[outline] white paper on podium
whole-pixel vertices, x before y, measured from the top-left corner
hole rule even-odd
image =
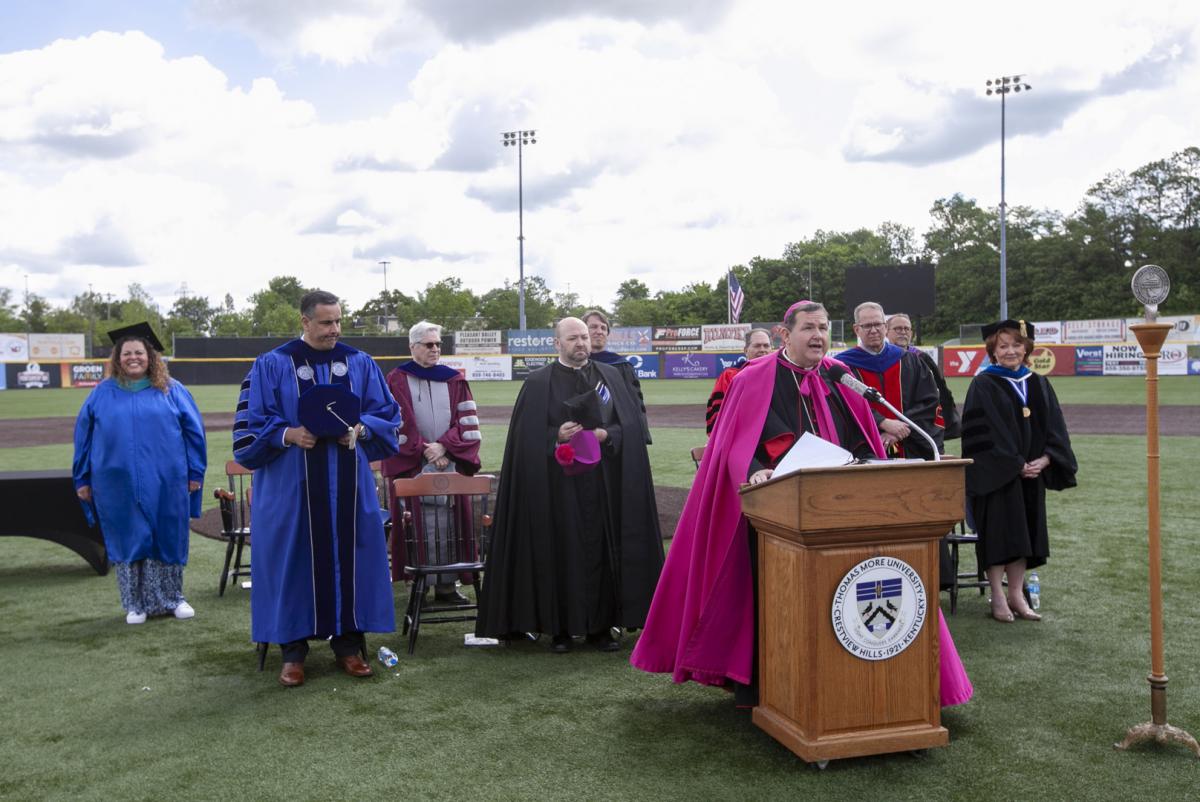
[[[806,431],[784,456],[772,474],[772,478],[781,477],[805,468],[834,467],[852,464],[855,460],[852,454],[839,446]]]

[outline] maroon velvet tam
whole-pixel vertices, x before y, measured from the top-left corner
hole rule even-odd
[[[557,446],[554,453],[555,459],[562,467],[564,472],[567,476],[573,476],[588,472],[596,466],[600,459],[600,445],[593,431],[584,429],[572,436],[568,442]]]

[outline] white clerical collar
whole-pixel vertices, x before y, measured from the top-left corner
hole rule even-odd
[[[572,370],[580,370],[587,365],[587,361],[582,365],[578,367],[569,364],[564,361],[560,355],[557,360],[559,364],[563,366]]]
[[[821,367],[821,362],[819,362],[811,368],[805,368],[789,357],[786,351],[786,347],[780,350],[780,353],[784,360],[801,370],[815,370]]]

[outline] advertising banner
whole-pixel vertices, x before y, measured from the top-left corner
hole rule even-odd
[[[717,374],[719,374],[730,367],[734,367],[743,363],[746,361],[744,353],[722,353],[720,354],[715,354]]]
[[[1192,345],[1188,347],[1188,375],[1200,375],[1200,345]]]
[[[635,376],[640,380],[659,378],[659,363],[660,357],[656,354],[648,354],[644,355],[635,353],[628,356],[628,361],[633,367]]]
[[[647,353],[655,350],[652,339],[653,328],[648,327],[617,327],[610,330],[607,349],[621,354],[634,353]]]
[[[27,334],[23,333],[0,333],[0,360],[7,361],[16,361],[27,362],[29,358]]]
[[[72,387],[76,388],[93,387],[103,381],[107,368],[107,362],[87,362],[85,363],[64,363],[60,364],[61,372],[61,383],[63,387]]]
[[[1063,322],[1063,334],[1062,343],[1113,342],[1122,343],[1126,338],[1125,323],[1123,319],[1068,321]]]
[[[498,330],[490,330],[486,331],[455,331],[455,354],[500,354],[503,350],[502,332]]]
[[[1082,376],[1099,376],[1104,374],[1104,346],[1076,346],[1075,351],[1075,374]]]
[[[701,345],[702,326],[654,327],[652,341],[653,351],[675,351],[698,350]]]
[[[744,324],[715,324],[702,326],[701,338],[702,342],[701,348],[705,351],[743,351],[745,344],[745,338],[751,328],[750,323]]]
[[[1034,322],[1033,324],[1035,331],[1035,342],[1039,344],[1059,344],[1063,342],[1063,326],[1062,321],[1053,321],[1049,322]]]
[[[1075,346],[1046,345],[1036,345],[1030,356],[1031,370],[1045,376],[1070,376],[1075,375]]]
[[[557,354],[554,344],[554,333],[552,329],[534,329],[532,330],[510,330],[507,334],[507,353],[512,354]]]
[[[945,377],[972,377],[989,364],[985,348],[981,346],[964,347],[950,346],[944,346],[942,357],[942,369]]]
[[[85,357],[85,334],[60,334],[31,333],[28,337],[29,343],[29,360],[36,360],[79,359]]]
[[[1103,346],[1103,372],[1104,376],[1115,375],[1144,375],[1144,359],[1139,346],[1135,343],[1123,343]]]
[[[1188,346],[1184,343],[1172,343],[1168,342],[1163,347],[1160,354],[1158,370],[1159,375],[1188,375]]]
[[[41,389],[62,386],[62,378],[60,366],[56,364],[43,366],[36,362],[31,361],[27,363],[10,363],[5,365],[7,386],[11,389]]]
[[[1160,315],[1156,322],[1172,324],[1174,328],[1169,332],[1167,338],[1167,342],[1200,342],[1200,316],[1189,315],[1183,316],[1172,316]],[[1145,322],[1144,318],[1126,318],[1126,326]]]
[[[507,356],[461,356],[455,355],[441,358],[440,363],[456,369],[469,381],[506,381],[512,379],[512,360]]]
[[[721,372],[717,367],[717,358],[716,354],[690,353],[669,353],[663,355],[662,377],[668,379],[714,379]]]
[[[511,357],[511,374],[513,379],[523,381],[534,371],[549,365],[558,357],[546,355],[524,356],[516,355]]]

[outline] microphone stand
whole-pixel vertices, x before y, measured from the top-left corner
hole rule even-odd
[[[886,400],[879,391],[868,386],[863,395],[869,400],[883,405],[901,420],[909,426],[911,430],[920,434],[930,444],[933,454],[933,461],[941,461],[941,457],[936,443],[930,435]]]

